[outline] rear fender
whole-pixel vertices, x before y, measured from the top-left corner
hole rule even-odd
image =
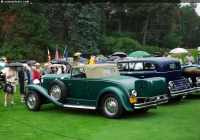
[[[28,88],[29,90],[33,90],[38,91],[36,92],[42,95],[48,99],[53,103],[59,106],[63,106],[61,107],[65,106],[63,104],[58,102],[52,98],[52,97],[48,95],[48,90],[44,88],[41,86],[33,84],[29,84],[31,85],[28,85],[24,88]]]
[[[119,99],[125,109],[125,110],[132,111],[133,111],[133,107],[131,105],[129,101],[129,97],[126,96],[129,95],[120,89],[115,87],[108,87],[106,88],[105,88],[101,91],[99,96],[98,99],[98,103],[102,102],[101,101],[101,99],[105,94],[110,93],[112,93],[116,95]]]

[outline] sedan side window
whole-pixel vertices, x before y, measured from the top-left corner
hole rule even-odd
[[[145,65],[145,70],[155,70],[155,65],[151,63],[147,63],[143,64]]]
[[[119,70],[122,71],[128,71],[129,68],[128,63],[118,63],[117,65]]]
[[[168,64],[170,65],[170,69],[177,69],[178,67],[176,63],[170,63],[172,64]]]

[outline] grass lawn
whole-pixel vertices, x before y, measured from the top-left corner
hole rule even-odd
[[[17,89],[17,93],[15,95],[15,105],[5,107],[3,106],[4,98],[4,92],[0,89],[0,140],[26,140],[30,139],[41,140],[64,140],[62,139],[71,140],[130,140],[132,139],[139,140],[200,140],[199,130],[200,128],[200,93],[197,93],[188,99],[183,99],[178,102],[174,102],[158,106],[158,109],[152,109],[147,112],[142,114],[130,112],[125,112],[121,119],[110,119],[106,118],[102,115],[100,110],[95,111],[93,110],[85,110],[65,108],[58,107],[53,104],[46,104],[41,107],[40,111],[36,112],[28,111],[25,104],[20,103],[19,89]]]

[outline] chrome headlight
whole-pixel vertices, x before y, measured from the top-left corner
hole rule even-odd
[[[137,94],[136,90],[133,90],[131,94],[133,95],[131,96],[135,96],[136,98]]]
[[[192,78],[190,77],[189,76],[188,80],[191,85],[192,82]]]
[[[172,88],[173,86],[173,82],[171,80],[168,84],[168,88]]]
[[[200,82],[200,77],[196,77],[196,82]]]

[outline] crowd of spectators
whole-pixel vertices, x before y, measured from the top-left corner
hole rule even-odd
[[[7,105],[8,96],[10,95],[11,99],[11,105],[15,104],[14,101],[14,94],[16,91],[16,83],[17,85],[16,79],[19,79],[19,83],[21,98],[21,103],[24,103],[25,101],[25,97],[28,89],[24,87],[29,84],[36,84],[40,85],[41,79],[41,77],[47,74],[58,74],[67,73],[69,72],[67,69],[66,65],[63,64],[58,66],[52,66],[52,68],[50,63],[45,63],[43,69],[40,65],[40,63],[36,63],[33,65],[32,66],[25,63],[23,65],[22,63],[22,68],[19,70],[17,70],[17,67],[10,67],[10,68],[6,73],[6,83],[7,83],[11,84],[13,88],[12,92],[8,93],[5,89],[5,93],[4,106],[8,106]]]

